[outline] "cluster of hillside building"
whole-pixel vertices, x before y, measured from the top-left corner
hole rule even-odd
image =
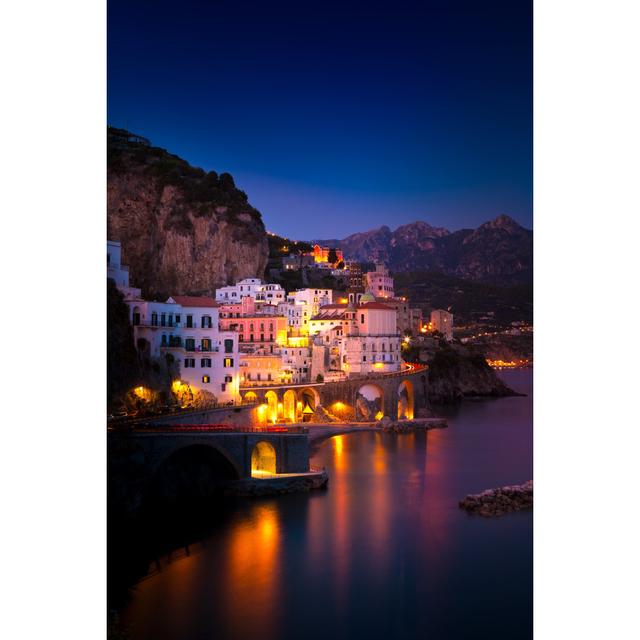
[[[209,392],[219,403],[237,402],[251,387],[272,385],[323,382],[371,374],[399,371],[402,367],[401,344],[403,334],[425,332],[420,310],[411,308],[406,298],[395,296],[393,279],[383,265],[352,280],[346,293],[337,294],[331,289],[307,288],[287,293],[279,284],[264,283],[258,278],[248,278],[216,290],[215,297],[174,295],[163,301],[143,300],[140,289],[130,286],[128,268],[122,265],[120,243],[109,241],[108,246],[108,275],[122,293],[129,310],[136,348],[151,358],[171,357],[179,366],[181,382],[196,390]]]

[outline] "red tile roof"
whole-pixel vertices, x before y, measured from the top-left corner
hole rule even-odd
[[[211,297],[203,296],[172,296],[172,299],[178,304],[184,307],[217,307],[219,306],[215,299]]]

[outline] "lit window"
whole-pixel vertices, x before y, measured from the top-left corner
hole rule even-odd
[[[224,360],[223,366],[226,368],[231,367],[233,367],[233,359],[231,358],[225,357]]]
[[[205,375],[203,376],[202,377],[202,382],[205,383],[210,383],[210,377],[209,375]]]

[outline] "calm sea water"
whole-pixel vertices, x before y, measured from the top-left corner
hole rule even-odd
[[[176,554],[135,586],[120,619],[133,640],[259,639],[408,638],[447,640],[488,638],[513,640],[532,638],[532,512],[521,512],[490,520],[471,516],[457,508],[458,500],[466,494],[505,484],[519,483],[532,478],[532,371],[505,371],[505,380],[528,397],[470,402],[439,412],[449,418],[449,429],[404,435],[365,432],[334,437],[322,444],[312,463],[326,466],[331,480],[327,491],[234,503],[207,538]]]

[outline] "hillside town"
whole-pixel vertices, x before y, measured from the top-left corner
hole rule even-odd
[[[215,290],[214,296],[173,295],[162,301],[144,299],[141,290],[130,283],[128,266],[122,264],[122,251],[120,242],[107,241],[108,276],[115,284],[128,308],[134,343],[139,353],[152,360],[170,362],[179,375],[171,382],[174,393],[199,398],[199,405],[239,404],[252,401],[252,388],[284,385],[333,382],[401,371],[406,366],[401,353],[412,337],[438,331],[446,340],[452,340],[453,316],[445,310],[434,310],[428,322],[423,321],[421,309],[413,308],[407,298],[395,296],[393,277],[384,265],[378,263],[373,270],[362,272],[354,268],[346,291],[337,292],[327,288],[304,288],[287,292],[280,284],[264,282],[259,277],[247,278]],[[316,245],[309,257],[319,265],[343,262],[342,254]],[[141,396],[147,391],[141,388],[136,392]]]

